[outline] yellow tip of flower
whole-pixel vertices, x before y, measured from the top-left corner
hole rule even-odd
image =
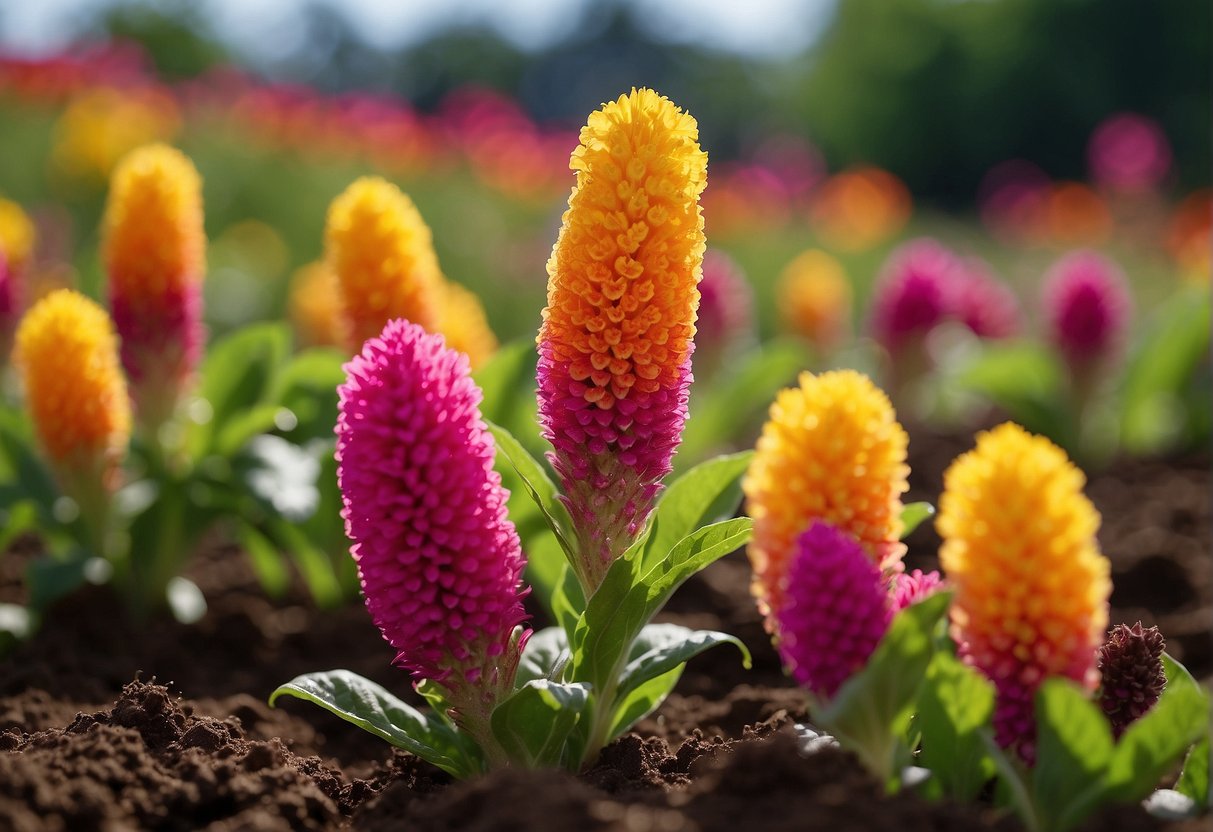
[[[696,120],[651,89],[634,90],[590,115],[569,165],[578,175],[549,264],[548,302],[539,340],[550,344],[552,362],[567,367],[571,378],[585,387],[584,398],[604,410],[635,390],[647,394],[676,386],[693,337],[705,240],[699,198],[706,184],[707,155],[699,147]]]
[[[1096,546],[1099,513],[1082,493],[1085,478],[1059,447],[1008,422],[978,436],[976,448],[958,458],[946,472],[936,527],[943,539],[939,560],[954,591],[953,631],[975,663],[987,673],[1022,673],[1024,678],[999,680],[1031,686],[1044,676],[1061,675],[1093,685],[1095,652],[1106,630],[1110,590],[1109,565]]]
[[[340,300],[336,277],[323,261],[315,261],[299,268],[292,277],[288,304],[290,317],[302,341],[315,346],[339,346],[343,344],[342,331],[337,311]]]
[[[784,268],[777,285],[778,305],[786,326],[820,348],[828,349],[838,342],[849,325],[852,298],[851,285],[840,263],[828,254],[819,250],[811,249],[803,252]]]
[[[35,429],[50,459],[67,465],[96,463],[103,457],[118,457],[125,448],[130,436],[131,414],[125,381],[120,369],[117,338],[108,314],[98,305],[73,290],[56,290],[33,306],[22,319],[16,335],[15,362],[24,381],[26,401]]]
[[[443,298],[441,317],[438,329],[445,337],[447,346],[464,353],[468,356],[471,368],[475,370],[491,357],[498,347],[498,341],[488,323],[483,306],[478,296],[467,288],[452,282],[445,282],[442,292]]]
[[[329,207],[326,230],[326,261],[337,277],[341,302],[341,313],[349,344],[356,346],[379,334],[389,319],[404,318],[431,332],[436,330],[440,316],[442,277],[432,245],[431,233],[411,199],[392,184],[379,177],[363,177],[351,184]]]
[[[34,250],[36,231],[33,223],[19,204],[0,197],[0,247],[3,251],[12,270],[17,273],[22,273],[30,263]]]
[[[907,438],[886,395],[861,373],[845,370],[820,374],[802,373],[798,387],[781,391],[772,406],[743,485],[749,512],[755,521],[753,537],[748,550],[755,573],[754,591],[764,615],[782,605],[788,568],[796,537],[815,520],[825,521],[858,540],[872,558],[884,568],[892,567],[905,551],[901,542],[901,495],[908,489]]]
[[[113,174],[104,218],[102,252],[109,278],[111,295],[132,297],[147,296],[160,297],[170,292],[179,292],[184,285],[202,280],[204,275],[205,239],[200,177],[190,159],[174,148],[160,143],[139,147],[123,158]]]

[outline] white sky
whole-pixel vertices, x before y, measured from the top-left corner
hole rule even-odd
[[[746,55],[776,58],[795,54],[808,46],[827,23],[837,0],[627,0],[652,26],[652,31],[676,42],[697,42]],[[318,0],[323,4],[343,11],[366,39],[379,46],[411,45],[451,23],[486,23],[523,48],[541,47],[567,33],[583,3],[595,0]],[[300,6],[299,0],[194,0],[220,32],[251,53],[272,58],[286,51],[301,34],[293,11]],[[45,53],[62,46],[72,38],[82,17],[92,10],[112,4],[115,0],[0,0],[0,49],[27,54]]]

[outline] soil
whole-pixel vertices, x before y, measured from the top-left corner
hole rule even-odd
[[[38,634],[0,661],[0,830],[328,830],[346,828],[372,830],[684,830],[1019,829],[1015,820],[986,807],[928,803],[908,794],[885,798],[851,755],[832,749],[801,755],[791,725],[807,717],[802,696],[784,677],[748,595],[749,568],[742,552],[728,556],[688,582],[669,603],[663,620],[735,633],[752,649],[755,667],[746,672],[727,647],[695,658],[663,708],[607,749],[594,769],[579,777],[559,772],[500,771],[466,783],[452,783],[444,773],[304,702],[288,701],[271,710],[264,699],[277,685],[305,672],[345,666],[409,697],[408,684],[360,604],[321,612],[298,591],[276,602],[264,597],[238,549],[217,547],[199,554],[189,571],[211,605],[205,618],[190,627],[164,619],[142,627],[129,622],[108,590],[92,587],[53,609]],[[1171,651],[1203,680],[1213,675],[1213,592],[1209,460],[1203,456],[1163,461],[1125,461],[1092,478],[1087,492],[1105,518],[1100,541],[1113,566],[1112,622],[1158,624]],[[917,432],[912,443],[912,499],[937,500],[945,466],[971,443]],[[1162,824],[1135,807],[1119,807],[1092,820],[1087,829],[1196,829],[1200,823]],[[33,547],[27,542],[0,558],[0,601],[24,601],[20,577]],[[910,537],[909,567],[932,568],[938,542],[928,525]]]

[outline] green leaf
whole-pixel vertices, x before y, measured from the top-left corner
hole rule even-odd
[[[471,740],[434,714],[423,714],[373,682],[348,671],[334,670],[302,675],[276,689],[267,700],[272,707],[281,696],[291,696],[315,703],[345,720],[425,760],[458,778],[465,778],[484,769],[479,750]]]
[[[242,522],[237,534],[238,543],[248,555],[255,574],[262,589],[272,599],[282,599],[290,585],[290,574],[283,557],[275,544],[252,526]]]
[[[297,526],[281,518],[272,518],[267,522],[270,535],[294,560],[315,602],[322,608],[337,607],[343,600],[342,586],[334,567],[334,563],[327,553],[321,549]]]
[[[1114,743],[1106,718],[1084,691],[1068,679],[1048,678],[1038,690],[1035,698],[1037,729],[1036,762],[1032,777],[1032,798],[1044,829],[1061,832],[1074,827],[1099,805],[1105,794],[1105,779],[1113,759]]]
[[[1057,357],[1042,344],[1035,342],[1013,342],[992,346],[986,345],[973,362],[959,376],[958,383],[985,396],[1008,412],[1015,420],[1031,431],[1058,438],[1068,431],[1062,393],[1064,386],[1065,373]]]
[[[296,443],[314,439],[331,437],[337,416],[337,386],[345,381],[344,363],[348,358],[345,352],[332,348],[311,348],[297,354],[291,358],[273,380],[272,388],[268,395],[268,401],[288,410],[294,415],[295,426],[287,430],[282,433]]]
[[[213,452],[223,457],[230,457],[259,435],[273,432],[284,409],[275,404],[263,404],[252,407],[247,410],[231,415],[215,435],[212,447]]]
[[[1211,749],[1208,733],[1189,751],[1175,789],[1190,798],[1200,807],[1207,809],[1211,806],[1210,793]]]
[[[528,682],[510,697],[499,704],[492,714],[491,725],[494,736],[505,751],[512,763],[519,763],[529,768],[550,767],[579,762],[565,759],[566,741],[589,701],[589,687],[579,683],[560,684],[543,679],[535,679]]]
[[[620,674],[617,697],[623,697],[644,683],[666,673],[712,647],[726,643],[736,646],[741,653],[743,665],[749,670],[752,662],[749,651],[739,639],[726,633],[703,630],[695,630],[675,624],[664,623],[646,625],[637,636],[629,652],[627,663]]]
[[[640,720],[656,710],[673,690],[685,669],[685,663],[675,666],[661,675],[651,678],[635,687],[628,693],[617,700],[607,740],[609,742],[625,733]]]
[[[885,635],[863,669],[846,681],[832,700],[813,710],[814,719],[845,746],[855,751],[878,779],[887,784],[896,773],[894,766],[898,740],[907,730],[917,696],[934,652],[933,632],[947,611],[951,592],[937,592],[897,613]]]
[[[584,593],[580,583],[570,566],[566,563],[562,566],[561,577],[551,595],[551,611],[556,622],[564,629],[570,640],[574,638],[580,620],[586,608]]]
[[[473,379],[483,392],[481,411],[483,418],[507,429],[533,455],[540,454],[545,444],[540,435],[536,416],[537,404],[535,393],[537,352],[533,339],[522,339],[502,346],[488,361],[473,374]]]
[[[12,482],[17,491],[9,499],[11,504],[27,499],[33,501],[38,510],[39,522],[45,526],[54,522],[54,506],[60,492],[49,470],[35,452],[36,444],[28,423],[20,412],[0,409],[0,482]]]
[[[1197,687],[1180,683],[1167,686],[1157,703],[1143,716],[1129,726],[1116,745],[1108,776],[1107,790],[1109,799],[1125,802],[1136,802],[1143,799],[1158,786],[1161,779],[1179,765],[1192,746],[1202,738],[1207,738],[1209,730],[1209,701]]]
[[[928,502],[914,502],[904,506],[901,515],[901,521],[903,525],[903,530],[901,536],[903,540],[910,536],[922,523],[932,517],[935,513],[935,507]]]
[[[1019,816],[1028,832],[1044,832],[1045,828],[1038,815],[1027,780],[1027,773],[1023,766],[998,745],[989,729],[984,728],[979,730],[978,735],[998,773],[1000,790]],[[1006,805],[1001,800],[998,805]]]
[[[541,679],[560,681],[560,673],[571,657],[567,632],[561,627],[549,627],[534,633],[527,642],[520,660],[514,686],[519,687],[532,680]]]
[[[596,690],[609,690],[635,638],[681,584],[694,573],[746,543],[751,536],[752,522],[751,518],[736,518],[699,529],[687,536],[672,549],[668,556],[637,581],[631,558],[621,557],[611,566],[598,589],[589,601],[576,629],[573,678],[589,680]]]
[[[291,338],[289,326],[284,323],[265,323],[246,327],[214,343],[209,350],[200,372],[199,396],[210,404],[210,418],[203,424],[195,425],[189,444],[191,457],[196,459],[213,446],[214,440],[234,417],[260,404],[268,404],[274,377],[288,354]]]
[[[732,517],[741,499],[741,479],[753,456],[753,450],[710,459],[695,467],[674,481],[661,497],[654,510],[650,533],[645,544],[639,571],[644,574],[661,559],[681,540],[696,529],[714,522]]]
[[[984,784],[995,775],[994,763],[989,759],[978,731],[989,722],[993,712],[994,692],[992,685],[979,673],[945,651],[937,651],[931,659],[917,702],[917,722],[921,735],[921,749],[918,764],[930,769],[948,796],[964,801],[976,799]]]
[[[94,559],[79,550],[72,550],[67,558],[40,557],[30,562],[26,569],[25,579],[29,596],[29,608],[35,612],[45,611],[54,602],[69,595],[88,581],[90,564]]]

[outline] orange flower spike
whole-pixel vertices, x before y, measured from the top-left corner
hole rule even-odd
[[[482,366],[498,349],[498,340],[489,325],[480,298],[473,292],[461,285],[451,282],[445,282],[442,288],[442,309],[438,330],[445,338],[447,346],[467,355],[473,372]]]
[[[288,302],[290,318],[301,342],[313,346],[337,346],[342,344],[341,327],[337,312],[340,301],[336,277],[323,261],[314,261],[299,268],[292,277]]]
[[[749,515],[754,519],[753,538],[747,550],[755,573],[753,591],[770,628],[774,627],[772,613],[782,609],[786,590],[787,572],[797,536],[818,519],[857,539],[872,560],[888,573],[900,571],[905,547],[900,543],[902,495],[908,489],[907,438],[886,395],[864,375],[849,369],[819,374],[801,373],[799,386],[778,393],[743,482]]]
[[[699,147],[697,121],[653,90],[634,90],[590,115],[569,165],[578,175],[548,267],[548,301],[538,339],[539,410],[544,433],[556,450],[549,456],[562,483],[583,556],[582,576],[592,587],[644,525],[681,437],[691,376],[690,365],[705,241],[699,198],[706,184],[707,155]]]
[[[442,277],[432,245],[432,234],[410,198],[385,179],[365,176],[352,183],[329,207],[326,229],[326,255],[328,265],[337,276],[345,340],[349,346],[360,347],[367,339],[378,336],[389,319],[402,318],[416,323],[431,333],[437,330],[441,315]]]
[[[820,352],[827,353],[840,343],[850,327],[852,296],[851,284],[840,263],[824,251],[809,249],[801,253],[784,268],[777,285],[780,312],[787,328],[806,339]]]
[[[1014,747],[1028,763],[1034,759],[1034,694],[1048,676],[1063,676],[1093,690],[1100,680],[1095,657],[1106,630],[1111,583],[1109,561],[1099,553],[1095,535],[1101,518],[1082,490],[1085,478],[1060,448],[1010,422],[978,436],[976,448],[958,458],[946,472],[936,527],[942,538],[940,563],[955,594],[951,610],[952,633],[962,657],[994,681],[997,692],[994,726],[997,741],[1004,747]]]

